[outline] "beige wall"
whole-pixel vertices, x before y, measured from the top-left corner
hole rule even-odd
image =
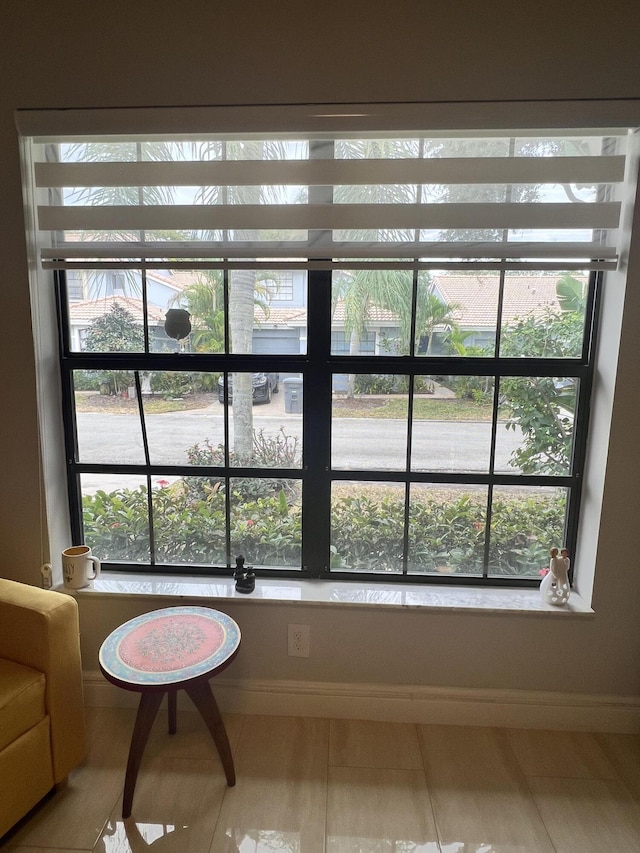
[[[0,0],[0,137],[2,172],[0,217],[3,251],[1,302],[4,327],[0,336],[2,387],[0,495],[1,574],[36,583],[41,560],[36,400],[18,152],[13,111],[20,108],[298,103],[317,102],[640,98],[637,34],[640,30],[640,7],[636,1],[600,3],[433,2],[414,0],[392,4],[358,0],[264,3],[180,2],[41,2]],[[598,547],[595,618],[585,621],[477,617],[253,605],[249,602],[231,607],[245,634],[245,647],[235,666],[235,676],[521,688],[640,695],[640,570],[638,566],[640,454],[638,447],[638,334],[640,330],[640,289],[627,292]],[[85,667],[95,668],[95,652],[105,632],[130,611],[115,601],[99,609],[98,602],[82,604]],[[284,655],[287,620],[311,623],[315,650],[308,662],[292,661]],[[612,380],[603,373],[607,396],[614,395]],[[603,344],[615,362],[615,345],[605,338]]]

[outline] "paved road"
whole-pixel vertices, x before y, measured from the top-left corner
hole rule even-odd
[[[434,470],[444,472],[483,472],[487,470],[491,426],[487,423],[463,422],[417,422],[414,428],[412,466],[415,470]],[[403,468],[406,455],[406,422],[397,419],[334,418],[332,428],[332,461],[334,468],[350,470],[358,468],[385,471]],[[153,464],[186,464],[187,449],[208,439],[215,446],[223,441],[222,407],[215,404],[207,409],[148,416],[146,420],[151,460]],[[109,462],[115,464],[144,464],[144,456],[140,424],[136,416],[98,413],[77,413],[81,462]],[[301,416],[274,411],[275,407],[254,407],[254,428],[273,436],[283,427],[286,434],[297,437],[301,448]],[[511,452],[520,442],[519,434],[500,427],[496,448],[496,470],[514,473],[508,462]],[[111,476],[105,479],[94,475],[84,475],[84,489],[91,492],[98,488],[111,489],[124,486],[123,477]],[[134,477],[126,477],[126,486],[134,486],[141,482]]]

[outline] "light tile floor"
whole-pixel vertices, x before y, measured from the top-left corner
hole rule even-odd
[[[24,853],[67,851],[217,853],[499,853],[555,852],[560,853],[638,853],[640,849],[640,736],[557,732],[261,716],[227,716],[226,723],[235,758],[238,781],[234,789],[227,788],[215,747],[196,712],[179,710],[177,735],[168,736],[165,715],[161,714],[151,735],[136,788],[132,818],[121,820],[124,771],[134,716],[132,709],[92,708],[87,711],[90,748],[87,761],[71,775],[68,787],[48,797],[0,845]]]

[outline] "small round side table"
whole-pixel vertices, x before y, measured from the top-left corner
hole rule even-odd
[[[179,606],[154,611],[138,616],[115,629],[105,640],[99,651],[99,667],[107,680],[121,688],[141,694],[128,757],[123,798],[123,818],[130,817],[137,775],[152,726],[165,693],[168,697],[169,734],[177,731],[177,690],[184,689],[200,713],[216,745],[229,786],[235,785],[235,772],[232,754],[224,724],[209,684],[209,679],[226,668],[238,653],[241,637],[237,623],[226,614],[209,608],[192,606]]]

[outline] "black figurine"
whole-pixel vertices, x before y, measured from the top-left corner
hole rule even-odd
[[[244,564],[245,560],[241,554],[236,557],[236,564],[233,576],[236,582],[236,591],[247,594],[253,592],[255,588],[255,573],[253,567],[249,566],[245,568]]]

